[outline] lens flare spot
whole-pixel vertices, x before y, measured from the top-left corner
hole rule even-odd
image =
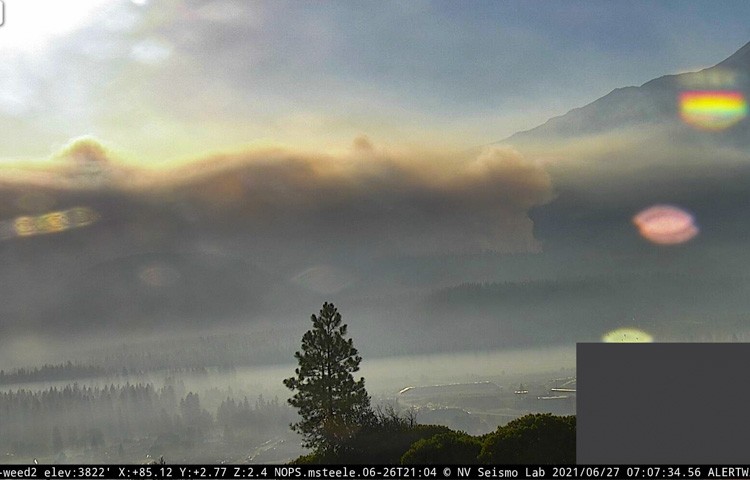
[[[36,232],[34,217],[22,216],[15,219],[13,223],[15,232],[19,236],[27,236],[34,235]]]
[[[699,233],[699,229],[695,224],[693,216],[680,208],[668,205],[655,205],[640,212],[633,217],[633,222],[639,230],[639,233],[646,239],[654,243],[662,245],[671,245],[683,243],[689,241]]]
[[[649,343],[653,342],[653,337],[643,330],[632,328],[618,328],[620,329],[613,330],[607,333],[602,337],[602,341],[608,343]]]
[[[70,220],[67,215],[64,215],[63,212],[53,212],[40,217],[40,228],[49,233],[55,233],[67,230],[70,226]]]
[[[680,94],[679,101],[681,118],[687,124],[700,129],[716,131],[723,130],[732,126],[743,120],[747,115],[748,109],[746,99],[742,93],[735,91],[726,91],[716,90],[714,91],[687,91]]]
[[[25,237],[63,232],[70,229],[79,228],[91,225],[99,219],[99,215],[92,209],[88,207],[75,207],[67,210],[51,212],[36,216],[20,216],[14,219],[0,222],[0,238],[5,240],[16,237]]]

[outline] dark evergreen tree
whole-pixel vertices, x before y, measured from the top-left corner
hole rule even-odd
[[[314,449],[319,452],[336,452],[360,429],[373,421],[374,416],[370,406],[370,398],[365,389],[364,378],[355,381],[352,374],[358,371],[361,358],[351,339],[347,339],[347,325],[342,323],[341,316],[333,304],[325,302],[318,316],[312,315],[313,328],[304,334],[301,344],[301,351],[294,353],[300,367],[295,370],[296,376],[284,380],[284,385],[296,392],[288,402],[298,410],[301,419],[290,426],[295,431],[303,435],[305,447]]]

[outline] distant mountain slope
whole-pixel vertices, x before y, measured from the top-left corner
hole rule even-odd
[[[750,70],[750,41],[731,56],[721,62],[716,66],[720,67],[731,68],[747,71]]]
[[[681,92],[689,90],[708,90],[717,89],[739,91],[747,98],[750,94],[750,41],[730,57],[712,67],[699,72],[662,76],[637,87],[631,86],[617,89],[587,105],[572,110],[564,115],[552,118],[543,124],[530,130],[519,132],[502,141],[504,143],[521,144],[534,141],[548,141],[597,134],[628,127],[648,125],[659,125],[676,129],[678,133],[695,132],[692,128],[680,123],[678,99]],[[730,141],[734,146],[750,147],[750,120],[746,119],[716,136],[723,142]]]

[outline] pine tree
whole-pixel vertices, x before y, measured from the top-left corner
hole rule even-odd
[[[296,376],[284,380],[284,385],[297,392],[287,401],[298,410],[301,420],[291,425],[291,429],[303,435],[305,447],[321,452],[335,452],[363,426],[372,420],[373,414],[370,408],[370,398],[364,387],[364,377],[356,381],[351,373],[358,372],[361,359],[351,339],[346,339],[347,325],[341,323],[341,316],[333,304],[325,302],[318,316],[312,315],[313,328],[303,335],[300,351],[294,353],[300,367],[295,370]]]

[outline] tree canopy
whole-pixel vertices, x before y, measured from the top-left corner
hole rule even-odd
[[[358,430],[372,421],[373,415],[370,405],[370,397],[365,389],[364,378],[355,381],[353,373],[358,371],[362,359],[350,338],[346,339],[347,325],[342,323],[341,315],[333,304],[325,302],[318,315],[311,315],[313,327],[302,336],[301,350],[294,353],[299,365],[294,376],[284,380],[284,385],[296,393],[287,401],[298,410],[301,419],[291,425],[292,429],[301,434],[304,440],[303,446],[319,451],[336,451],[350,439]]]
[[[325,452],[317,451],[297,459],[292,463],[303,464],[374,464],[564,464],[574,464],[576,460],[576,416],[557,416],[550,414],[528,414],[497,428],[495,432],[477,436],[470,436],[464,432],[452,430],[445,426],[417,424],[413,412],[401,417],[394,409],[376,410],[374,423],[358,431],[336,452]]]
[[[496,432],[487,435],[479,457],[480,462],[498,464],[570,464],[575,463],[576,455],[576,416],[555,416],[548,413],[544,414],[529,414],[514,420],[503,426],[498,428]]]
[[[412,444],[410,448],[401,458],[401,464],[468,464],[477,463],[477,458],[482,447],[481,441],[477,438],[461,432],[451,432],[438,434],[431,437],[422,439]]]

